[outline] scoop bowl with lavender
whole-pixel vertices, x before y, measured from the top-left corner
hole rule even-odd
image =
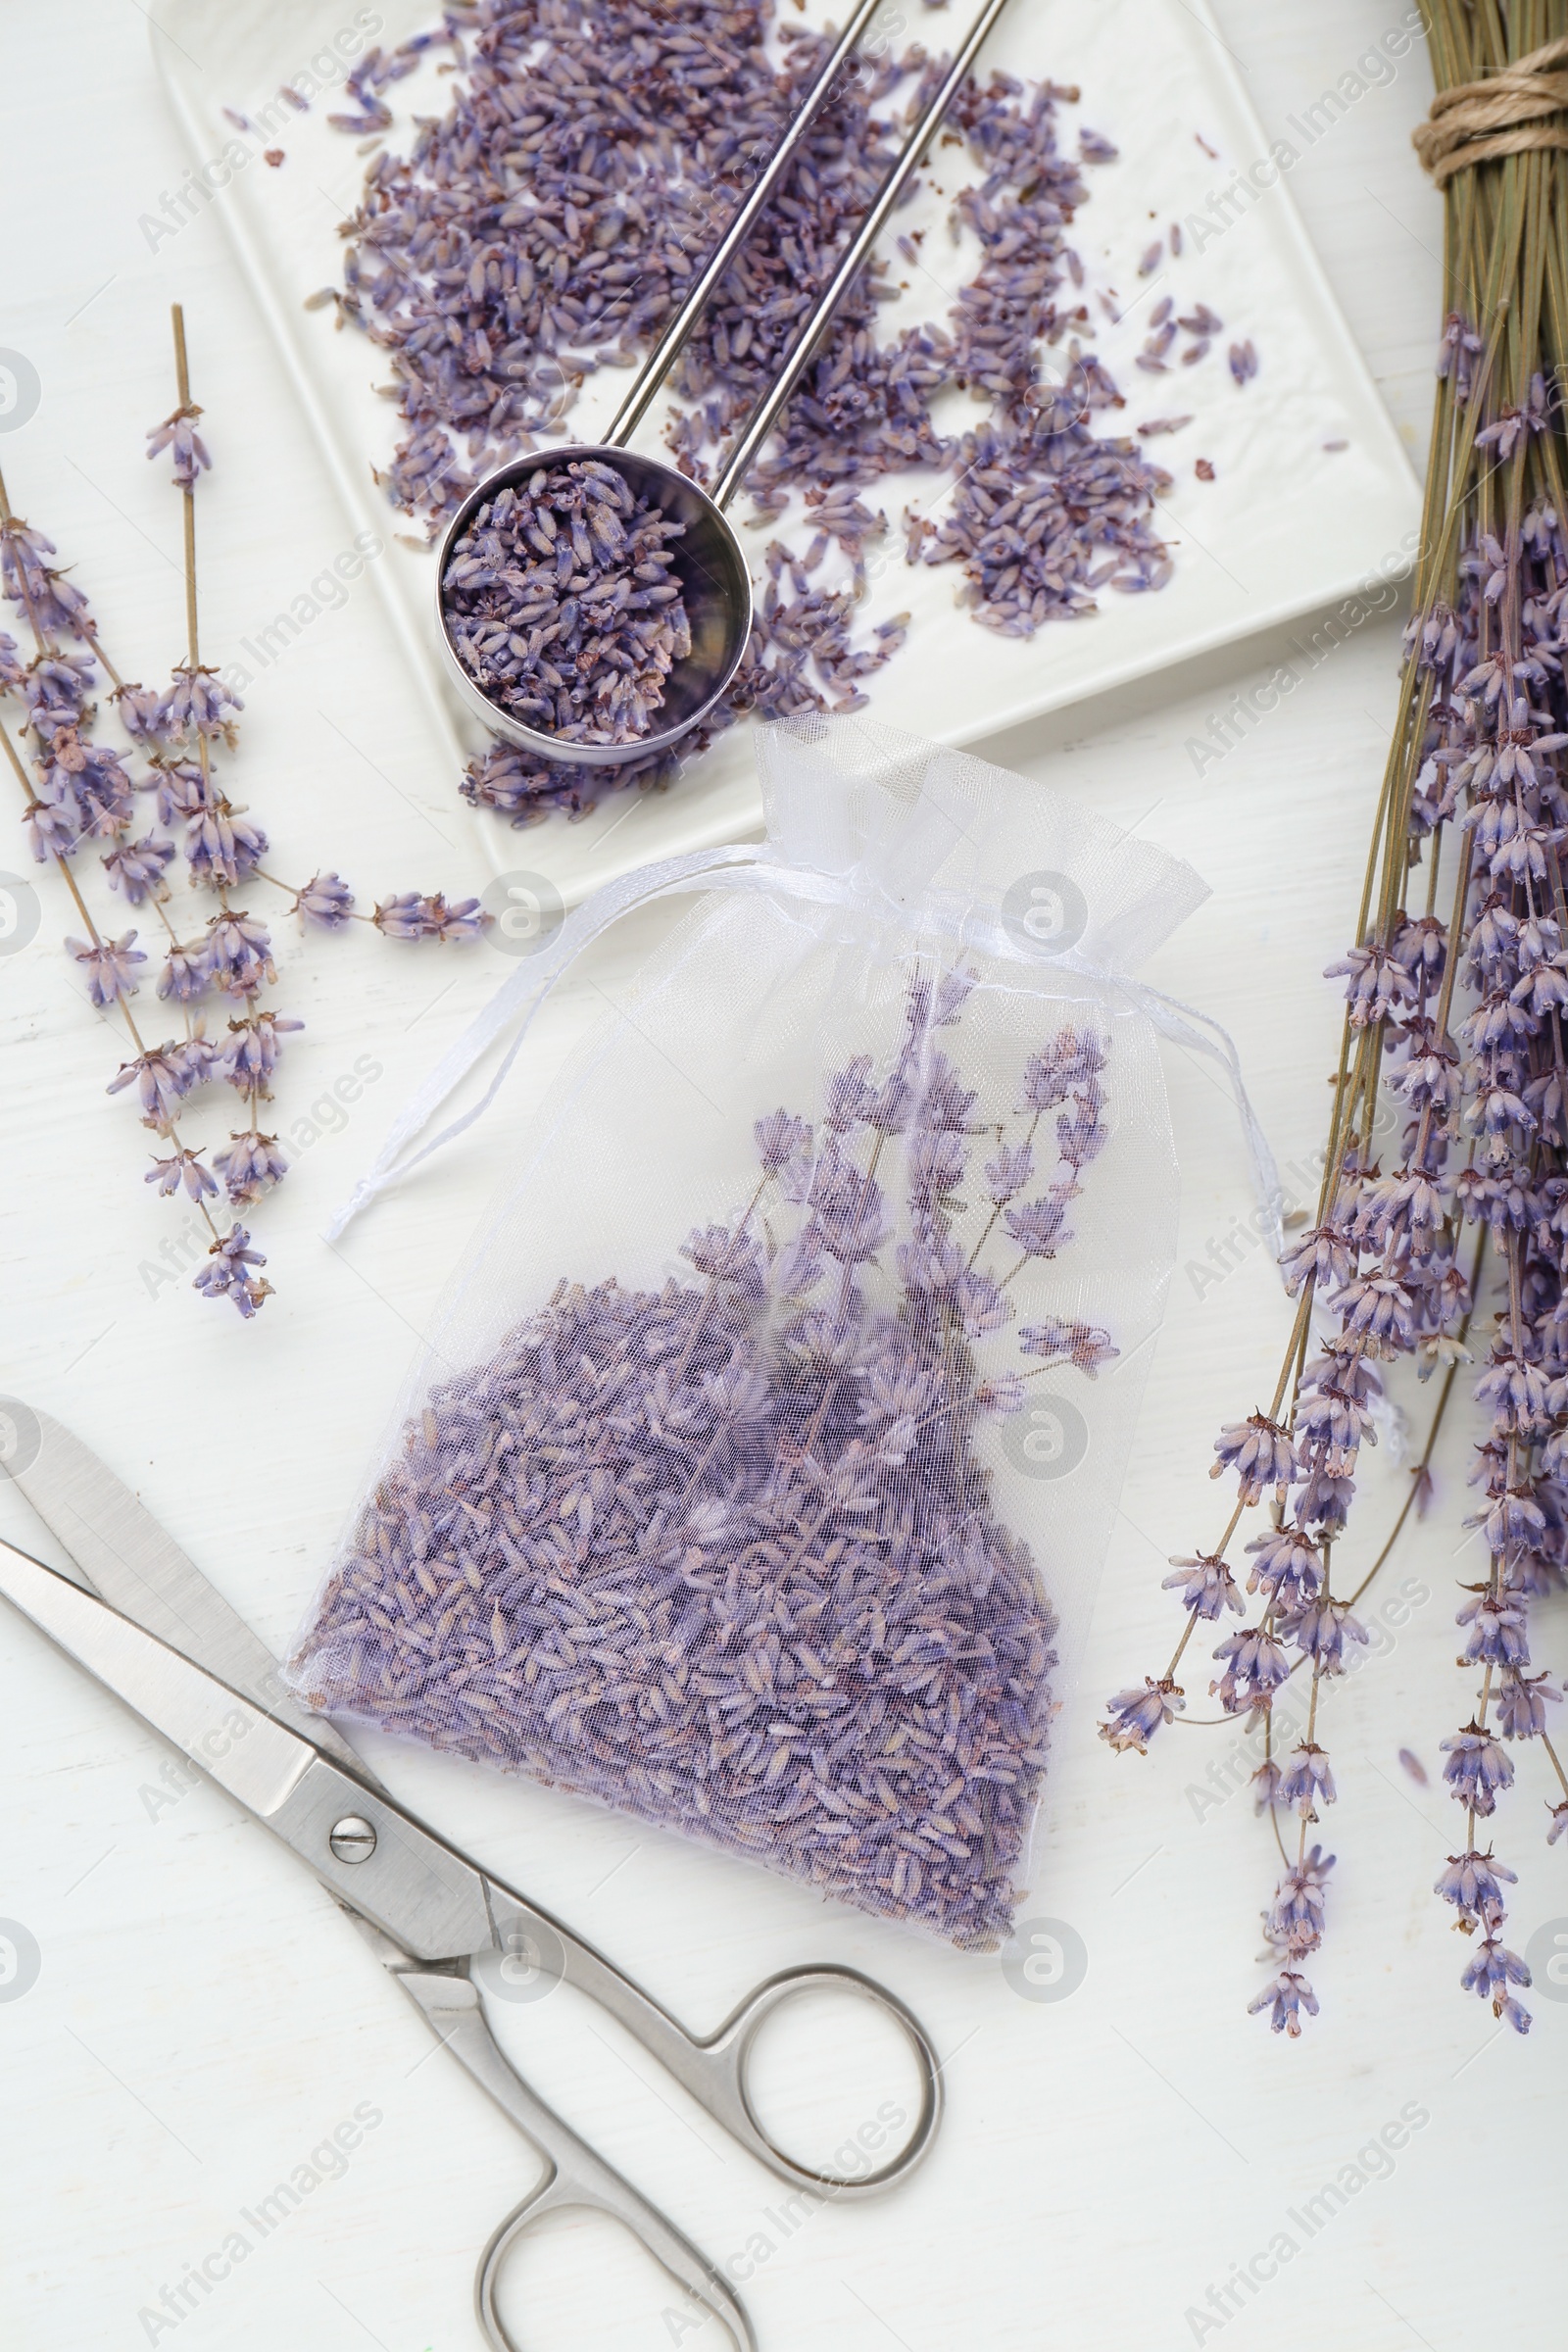
[[[702,490],[673,467],[627,452],[569,444],[504,466],[469,493],[444,531],[437,566],[436,609],[445,671],[463,702],[495,734],[537,757],[601,767],[662,756],[717,709],[744,655],[754,616],[751,578],[731,534]]]

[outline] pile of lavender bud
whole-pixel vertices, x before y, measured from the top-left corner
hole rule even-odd
[[[1027,1545],[999,1521],[972,1440],[984,1417],[1017,1414],[1030,1378],[1070,1367],[1091,1377],[1118,1352],[1105,1330],[1050,1313],[1016,1331],[1032,1372],[985,1366],[990,1342],[1015,1319],[1014,1288],[1071,1246],[1070,1207],[1106,1138],[1105,1041],[1090,1027],[1064,1026],[1022,1069],[1012,1121],[985,1114],[934,1033],[959,1021],[972,980],[952,972],[910,985],[901,1042],[881,1070],[862,1053],[829,1077],[816,1128],[781,1107],[755,1125],[759,1178],[740,1215],[691,1233],[682,1250],[697,1276],[653,1290],[564,1280],[487,1361],[442,1382],[412,1416],[288,1670],[307,1702],[553,1783],[769,1865],[879,1915],[919,1923],[963,1948],[992,1949],[1010,1933],[1018,1872],[1047,1757],[1055,1623]],[[896,1217],[888,1180],[897,1167],[905,1200]]]
[[[647,734],[662,704],[668,673],[691,650],[690,629],[667,543],[683,535],[684,526],[634,491],[616,467],[594,460],[538,467],[520,490],[506,488],[480,508],[457,544],[442,579],[447,633],[465,666],[489,699],[521,723],[565,740],[597,744],[629,743]]]
[[[826,58],[826,38],[777,19],[773,0],[482,1],[447,10],[443,33],[361,59],[340,129],[380,134],[391,118],[378,93],[443,38],[454,64],[448,112],[417,115],[410,153],[376,152],[354,217],[337,311],[390,354],[393,397],[409,429],[383,478],[394,503],[436,523],[489,472],[560,429],[585,380],[600,368],[632,367],[660,332]],[[905,640],[906,614],[856,635],[871,562],[956,564],[973,617],[1012,637],[1093,611],[1102,592],[1159,589],[1172,568],[1154,510],[1171,481],[1131,435],[1101,436],[1095,422],[1126,402],[1094,351],[1083,263],[1068,238],[1091,170],[1115,162],[1115,146],[1085,127],[1074,155],[1058,147],[1059,113],[1079,92],[997,75],[965,85],[939,155],[958,141],[982,176],[956,199],[952,222],[979,238],[982,264],[948,315],[880,338],[879,315],[932,275],[909,236],[898,242],[907,280],[874,260],[849,297],[748,484],[757,524],[791,514],[807,526],[799,542],[773,541],[747,659],[712,727],[749,709],[767,716],[864,706],[864,683]],[[908,113],[925,101],[942,68],[917,46],[861,57],[841,74],[787,178],[710,305],[671,380],[683,405],[668,434],[681,468],[707,483],[718,453],[760,395],[895,157]],[[583,814],[603,790],[666,782],[671,755],[592,772],[498,747],[467,772],[466,797],[527,824],[554,807]],[[893,521],[865,496],[879,479],[913,467],[936,476],[926,510]],[[955,390],[987,409],[969,429],[940,430],[935,404]],[[1200,361],[1223,322],[1198,303]]]

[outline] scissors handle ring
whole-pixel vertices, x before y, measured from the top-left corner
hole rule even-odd
[[[547,2174],[498,2225],[480,2257],[475,2276],[475,2314],[491,2352],[524,2352],[503,2320],[497,2301],[497,2281],[508,2255],[530,2225],[550,2211],[576,2208],[603,2213],[623,2225],[695,2305],[723,2324],[739,2352],[760,2352],[747,2308],[704,2255],[627,2182],[579,2142],[576,2147],[590,2162],[579,2172],[569,2149],[554,2138],[549,2145],[533,2140],[547,2156]]]
[[[674,2070],[742,2145],[795,2184],[840,2198],[862,2197],[897,2185],[925,2158],[939,2127],[943,2105],[942,2064],[920,2021],[905,2003],[880,1983],[846,1965],[805,1965],[778,1973],[756,1987],[711,2037],[691,2045],[691,2062]],[[919,2075],[919,2104],[910,2135],[887,2162],[865,2174],[836,2175],[798,2162],[772,2137],[756,2107],[749,2084],[749,2067],[759,2032],[768,2017],[788,2000],[813,1990],[846,1990],[878,2006],[899,2026],[911,2049]]]
[[[852,1967],[836,1964],[807,1964],[780,1972],[756,1986],[714,2033],[705,2037],[693,2034],[634,1980],[570,1930],[497,1881],[486,1883],[497,1946],[526,1952],[530,1968],[572,1984],[615,2018],[750,2154],[795,2187],[851,2199],[876,2193],[902,2181],[923,2159],[939,2128],[943,2106],[942,2064],[919,2019],[886,1986]],[[797,2161],[771,2136],[752,2098],[748,2071],[758,2033],[766,2019],[788,1999],[812,1990],[847,1991],[881,2008],[900,2029],[913,2053],[919,2077],[919,2101],[912,2132],[901,2150],[878,2168],[851,2176],[823,2172]]]
[[[668,2219],[591,2147],[518,2076],[490,2032],[477,1989],[466,1973],[414,1967],[394,1971],[397,1983],[423,2014],[437,2037],[547,2162],[545,2175],[499,2224],[481,2255],[475,2277],[475,2315],[492,2352],[521,2352],[497,2308],[496,2282],[506,2257],[529,2226],[551,2210],[574,2207],[603,2213],[625,2227],[693,2302],[723,2322],[739,2352],[758,2352],[747,2309],[722,2274]]]

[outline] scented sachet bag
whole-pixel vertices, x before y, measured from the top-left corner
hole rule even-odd
[[[1027,780],[866,721],[809,716],[760,731],[766,844],[649,871],[643,890],[702,889],[628,998],[561,1074],[410,1378],[389,1442],[290,1659],[290,1684],[310,1704],[520,1773],[713,1844],[967,1948],[992,1949],[1009,1934],[1065,1677],[1090,1607],[1173,1255],[1178,1186],[1154,1027],[1174,1017],[1131,973],[1205,893],[1190,867]]]

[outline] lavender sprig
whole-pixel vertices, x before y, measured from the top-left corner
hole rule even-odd
[[[219,1219],[252,1205],[287,1173],[286,1153],[261,1123],[283,1035],[303,1026],[259,999],[277,979],[269,925],[230,895],[253,880],[285,890],[303,919],[330,929],[356,918],[408,938],[472,938],[489,919],[476,900],[414,897],[419,919],[400,926],[353,913],[353,895],[335,874],[320,874],[296,891],[266,872],[267,834],[225,792],[218,762],[235,748],[238,699],[200,657],[195,570],[195,484],[212,460],[195,431],[181,311],[172,315],[180,407],[150,435],[149,457],[170,450],[183,503],[187,650],[163,694],[122,679],[106,657],[86,597],[54,564],[54,543],[13,514],[0,482],[0,586],[32,634],[33,658],[24,662],[11,636],[0,634],[0,695],[24,705],[32,776],[6,729],[0,738],[27,804],[24,818],[37,861],[52,863],[65,883],[83,932],[65,941],[90,1002],[122,1024],[132,1051],[106,1090],[135,1094],[143,1122],[165,1149],[146,1175],[161,1197],[181,1194],[195,1205],[211,1237],[209,1263],[194,1286],[253,1316],[271,1291],[247,1233]],[[93,914],[74,862],[97,843],[108,887],[163,930],[165,945],[155,992],[178,1018],[183,1035],[150,1041],[132,1009],[151,958],[136,927],[120,932]],[[244,1123],[208,1164],[180,1128],[194,1093],[219,1081],[241,1097]],[[126,754],[94,738],[100,672],[130,743]],[[158,829],[135,834],[139,794],[153,796]],[[195,907],[172,902],[176,876],[197,898]],[[226,1018],[227,1037],[209,1037],[205,1022],[211,1012]],[[139,777],[125,763],[139,755],[147,767]]]
[[[1326,1856],[1305,1846],[1306,1826],[1336,1791],[1316,1735],[1320,1694],[1362,1634],[1350,1610],[1431,1491],[1430,1458],[1490,1271],[1494,1299],[1475,1395],[1488,1426],[1472,1474],[1486,1573],[1462,1587],[1460,1666],[1474,1679],[1471,1709],[1444,1746],[1446,1786],[1465,1817],[1460,1846],[1436,1886],[1464,1936],[1481,1938],[1459,1981],[1522,2034],[1529,1970],[1501,1939],[1513,1872],[1493,1854],[1490,1825],[1517,1780],[1512,1747],[1530,1742],[1549,1765],[1548,1842],[1568,1827],[1568,1779],[1548,1733],[1558,1690],[1533,1663],[1532,1603],[1564,1587],[1568,1537],[1568,1068],[1564,1056],[1568,714],[1562,662],[1568,573],[1563,478],[1563,313],[1546,280],[1562,191],[1557,154],[1485,158],[1448,181],[1453,283],[1510,288],[1505,305],[1481,323],[1454,312],[1442,338],[1427,514],[1396,731],[1355,943],[1328,970],[1345,983],[1347,1020],[1317,1220],[1283,1259],[1298,1309],[1269,1412],[1221,1433],[1217,1468],[1236,1471],[1239,1496],[1216,1559],[1248,1509],[1269,1504],[1270,1530],[1250,1544],[1259,1618],[1222,1645],[1221,1705],[1266,1719],[1283,1673],[1311,1671],[1306,1738],[1282,1769],[1269,1744],[1259,1800],[1274,1822],[1294,1808],[1302,1826],[1266,1925],[1283,1968],[1254,2005],[1293,2036],[1317,2004],[1297,1964],[1321,1941]],[[1345,1600],[1331,1592],[1331,1562],[1352,1537],[1358,1462],[1391,1368],[1443,1377],[1424,1455],[1393,1534]],[[1440,90],[1501,71],[1535,40],[1535,19],[1510,6],[1482,21],[1444,0],[1430,14]],[[1214,1586],[1183,1583],[1188,1622],[1165,1678],[1115,1699],[1104,1733],[1114,1746],[1142,1746],[1182,1705],[1173,1674]],[[1371,1146],[1382,1092],[1403,1116],[1396,1165],[1385,1171]]]

